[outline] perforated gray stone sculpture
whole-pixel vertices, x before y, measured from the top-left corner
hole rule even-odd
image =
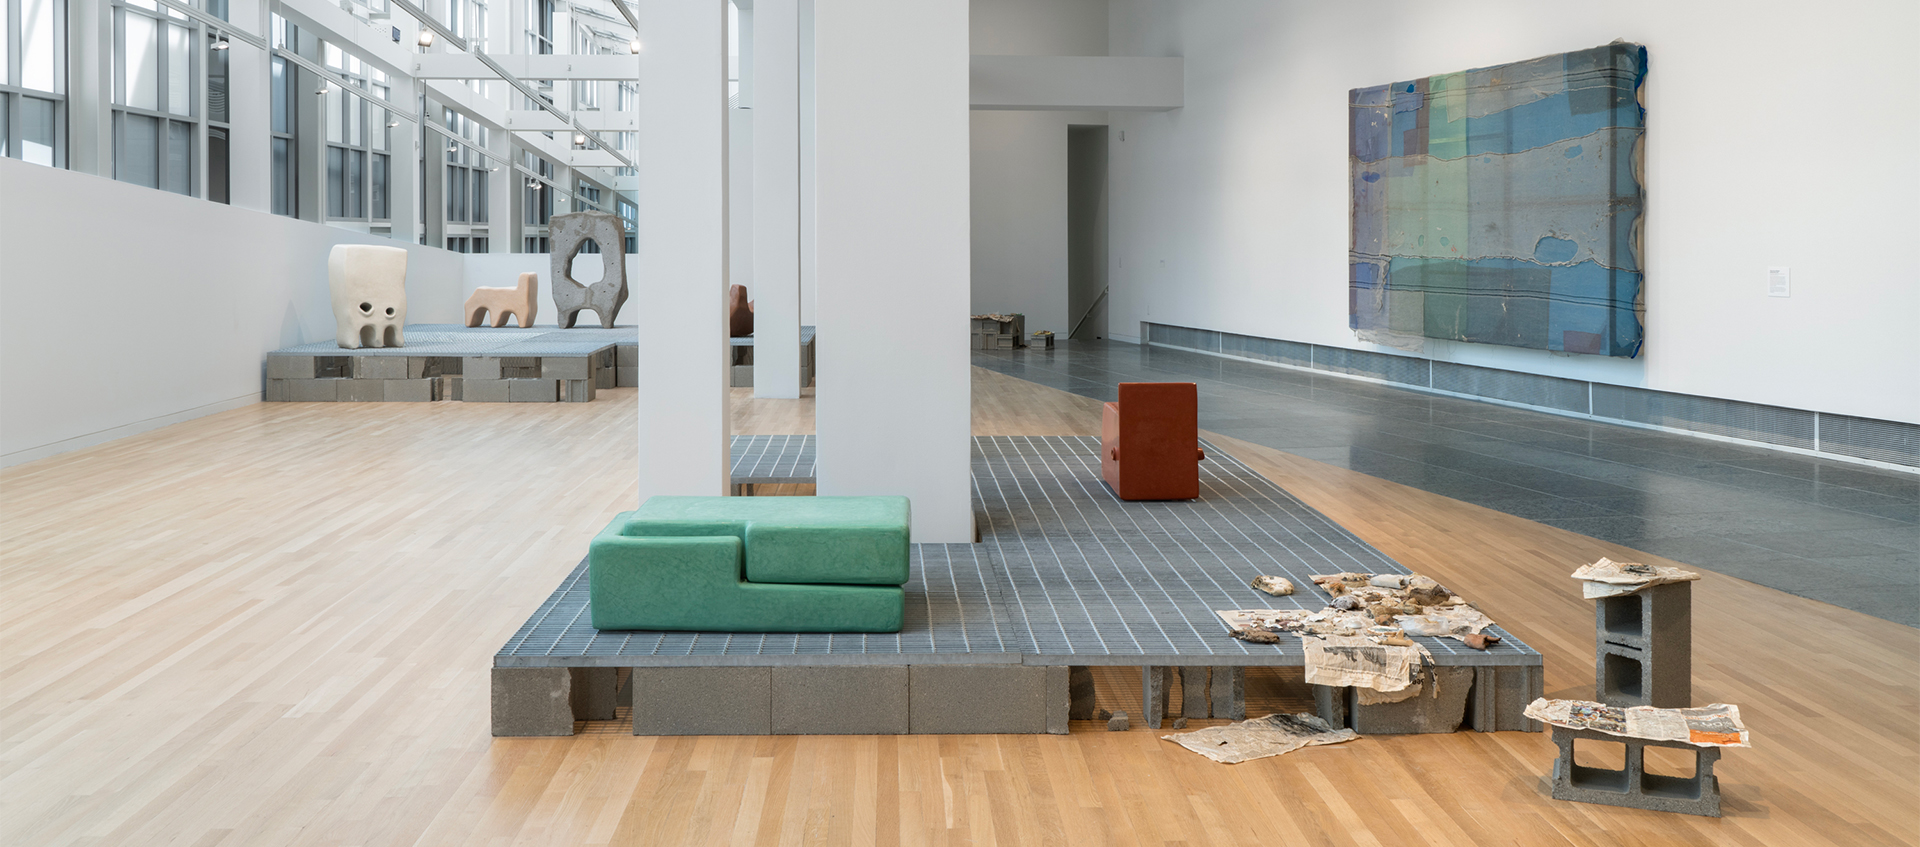
[[[579,311],[590,308],[598,315],[603,328],[612,328],[617,314],[628,297],[624,252],[625,234],[621,219],[607,212],[588,211],[552,216],[548,224],[552,265],[552,294],[559,326],[572,329]],[[604,271],[600,280],[590,285],[582,284],[570,276],[573,260],[589,239],[599,246]]]

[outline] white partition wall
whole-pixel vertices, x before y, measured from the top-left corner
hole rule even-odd
[[[753,182],[753,252],[755,313],[754,390],[757,397],[792,398],[800,397],[799,338],[800,312],[800,201],[799,0],[757,0],[753,14],[754,37],[752,42]]]
[[[969,36],[967,0],[818,0],[814,22],[817,254],[818,478],[821,495],[905,494],[912,499],[914,540],[939,543],[971,542],[969,303]]]
[[[631,302],[623,311],[643,325],[639,343],[639,499],[657,494],[718,495],[729,491],[726,292],[727,250],[727,0],[642,0],[636,13],[642,26],[639,101],[638,276],[630,280]]]

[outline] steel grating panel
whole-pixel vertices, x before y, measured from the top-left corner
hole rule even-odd
[[[1622,386],[1593,383],[1593,415],[1633,422],[1813,450],[1816,442],[1816,413],[1812,412],[1729,400]]]
[[[1908,423],[1821,413],[1819,417],[1819,450],[1825,452],[1910,466],[1920,465],[1920,426]]]
[[[1099,479],[1098,440],[1090,437],[976,437],[972,465],[983,544],[915,544],[905,626],[899,634],[754,634],[597,631],[589,625],[587,565],[579,565],[495,656],[496,667],[678,665],[682,666],[979,663],[1162,665],[1299,665],[1303,658],[1296,639],[1266,646],[1231,639],[1213,611],[1231,608],[1318,608],[1326,600],[1307,577],[1346,569],[1405,573],[1406,569],[1237,461],[1208,445],[1200,500],[1136,504],[1117,500]],[[1538,665],[1540,655],[1503,630],[1494,629],[1505,641],[1490,651],[1473,651],[1450,639],[1420,639],[1443,665]],[[1293,597],[1269,597],[1246,585],[1258,574],[1285,575],[1300,588]]]
[[[731,438],[731,483],[736,484],[774,484],[811,483],[816,482],[815,437],[811,435],[736,435]]]
[[[1432,389],[1584,414],[1590,411],[1588,382],[1497,369],[1435,361],[1432,366]]]
[[[974,472],[977,506],[983,510],[983,540],[1007,578],[1008,615],[1023,626],[1035,649],[1029,664],[1147,664],[1298,665],[1303,658],[1296,638],[1275,645],[1255,645],[1229,638],[1214,611],[1241,608],[1321,608],[1327,597],[1310,583],[1310,575],[1346,571],[1406,573],[1407,569],[1212,445],[1205,445],[1201,497],[1195,501],[1129,502],[1119,500],[1101,480],[1097,437],[976,437]],[[1490,651],[1475,651],[1452,639],[1420,639],[1443,664],[1525,664],[1537,662],[1537,653],[1498,629],[1505,642]],[[1249,587],[1251,578],[1264,574],[1286,576],[1298,589],[1291,597],[1272,597]]]

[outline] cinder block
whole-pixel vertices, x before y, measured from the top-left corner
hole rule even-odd
[[[607,389],[616,387],[616,371],[613,366],[595,368],[593,381],[596,389]]]
[[[409,357],[407,361],[408,379],[436,378],[451,373],[459,373],[462,359],[455,357]],[[450,364],[452,369],[448,370]]]
[[[354,379],[369,380],[407,379],[408,372],[409,357],[393,356],[352,356]]]
[[[618,669],[611,667],[577,667],[567,669],[571,676],[570,705],[573,719],[588,721],[613,720],[615,715]]]
[[[1142,666],[1142,688],[1143,706],[1142,711],[1146,727],[1160,730],[1169,704],[1172,674],[1169,666]]]
[[[750,387],[754,386],[753,377],[753,365],[735,365],[730,368],[730,387]]]
[[[1091,668],[1084,666],[1072,666],[1069,673],[1069,718],[1075,720],[1094,720],[1097,713],[1096,687]]]
[[[1407,699],[1396,703],[1361,704],[1351,688],[1331,689],[1325,686],[1315,686],[1316,704],[1322,708],[1321,717],[1333,723],[1324,697],[1337,698],[1343,702],[1347,726],[1364,735],[1391,734],[1448,733],[1458,730],[1465,718],[1467,698],[1474,681],[1475,669],[1471,667],[1430,667],[1418,693]]]
[[[1037,734],[1048,732],[1047,669],[1042,666],[1007,665],[916,665],[910,667],[910,693],[911,731],[916,734]]]
[[[771,669],[771,734],[906,734],[909,730],[909,672],[906,666],[822,667],[779,667]]]
[[[350,379],[339,381],[340,393],[337,398],[341,401],[358,402],[382,402],[386,399],[384,391],[386,379]]]
[[[771,668],[740,667],[677,667],[669,668],[635,668],[631,676],[634,735],[762,735],[771,734]]]
[[[460,357],[453,357],[443,356],[441,357],[432,357],[438,364],[440,375],[459,375],[463,374],[464,359]]]
[[[565,736],[573,734],[574,713],[570,704],[571,676],[566,668],[493,668],[491,684],[492,735],[496,737],[541,736]]]
[[[638,387],[638,366],[621,366],[615,370],[615,387]]]
[[[615,359],[617,367],[629,368],[638,367],[638,351],[637,344],[622,344],[615,347]]]
[[[631,677],[631,669],[620,669],[619,673],[615,700],[616,706],[632,706],[632,693],[633,687]]]
[[[507,383],[509,392],[508,401],[513,402],[557,402],[559,389],[557,380],[530,378],[514,378],[503,381]]]
[[[1473,730],[1483,732],[1506,731],[1539,732],[1543,724],[1526,718],[1524,712],[1525,706],[1543,695],[1543,669],[1539,666],[1488,666],[1475,668],[1474,684],[1468,707],[1469,722]]]
[[[272,379],[315,379],[314,357],[308,356],[270,354],[267,358],[267,378]]]
[[[1555,799],[1713,817],[1721,817],[1721,793],[1712,769],[1723,751],[1719,747],[1697,747],[1681,742],[1664,742],[1610,735],[1592,730],[1577,730],[1554,725],[1552,735],[1560,752],[1553,765],[1551,794]],[[1645,771],[1644,756],[1646,746],[1671,747],[1695,752],[1695,774],[1690,778],[1650,774]],[[1624,768],[1618,771],[1575,765],[1574,742],[1577,738],[1622,743],[1625,747]]]
[[[339,379],[350,378],[352,374],[352,357],[344,356],[316,356],[314,360],[314,372],[313,377],[319,379]]]
[[[1241,667],[1212,667],[1210,677],[1211,717],[1238,721],[1246,719],[1245,694],[1245,669]]]
[[[470,377],[463,377],[460,392],[464,402],[509,402],[509,381],[497,379],[477,379]]]
[[[536,357],[501,357],[499,361],[501,372],[501,378],[514,379],[531,379],[540,377],[540,359]]]
[[[430,402],[437,399],[437,379],[385,380],[384,399],[389,402]]]
[[[1691,581],[1649,587],[1626,596],[1596,599],[1596,700],[1614,706],[1649,705],[1668,709],[1691,706]]]
[[[1314,695],[1316,714],[1330,725],[1337,728],[1346,727],[1348,722],[1348,701],[1351,693],[1349,688],[1320,685],[1310,685]]]
[[[590,378],[592,373],[591,360],[586,357],[541,357],[539,361],[540,372],[539,376],[543,378],[573,380]]]
[[[336,379],[280,379],[283,402],[332,402],[338,400],[340,392],[339,385],[350,380]]]
[[[1069,680],[1070,673],[1068,666],[1046,666],[1046,679],[1047,733],[1066,735],[1069,731],[1069,711],[1070,707]]]
[[[594,380],[590,379],[574,379],[570,380],[558,380],[559,392],[559,398],[561,402],[589,402],[595,399],[596,387]]]
[[[458,402],[464,399],[464,379],[456,376],[442,376],[441,397]]]
[[[1180,715],[1191,718],[1209,718],[1210,705],[1208,693],[1209,668],[1202,666],[1183,666],[1179,668],[1183,694]]]
[[[494,357],[465,357],[462,361],[462,376],[469,379],[492,380],[502,379],[501,359]]]
[[[283,402],[285,390],[283,380],[273,379],[264,379],[262,394],[262,402]]]

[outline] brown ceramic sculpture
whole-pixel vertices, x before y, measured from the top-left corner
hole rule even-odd
[[[517,288],[481,287],[476,289],[465,304],[467,327],[478,327],[487,318],[491,318],[489,325],[496,328],[504,326],[508,315],[513,315],[521,328],[531,327],[537,308],[538,274],[533,272],[520,273]]]
[[[754,331],[754,320],[753,303],[747,299],[748,293],[744,286],[735,284],[730,287],[729,298],[729,316],[730,338],[750,337]]]

